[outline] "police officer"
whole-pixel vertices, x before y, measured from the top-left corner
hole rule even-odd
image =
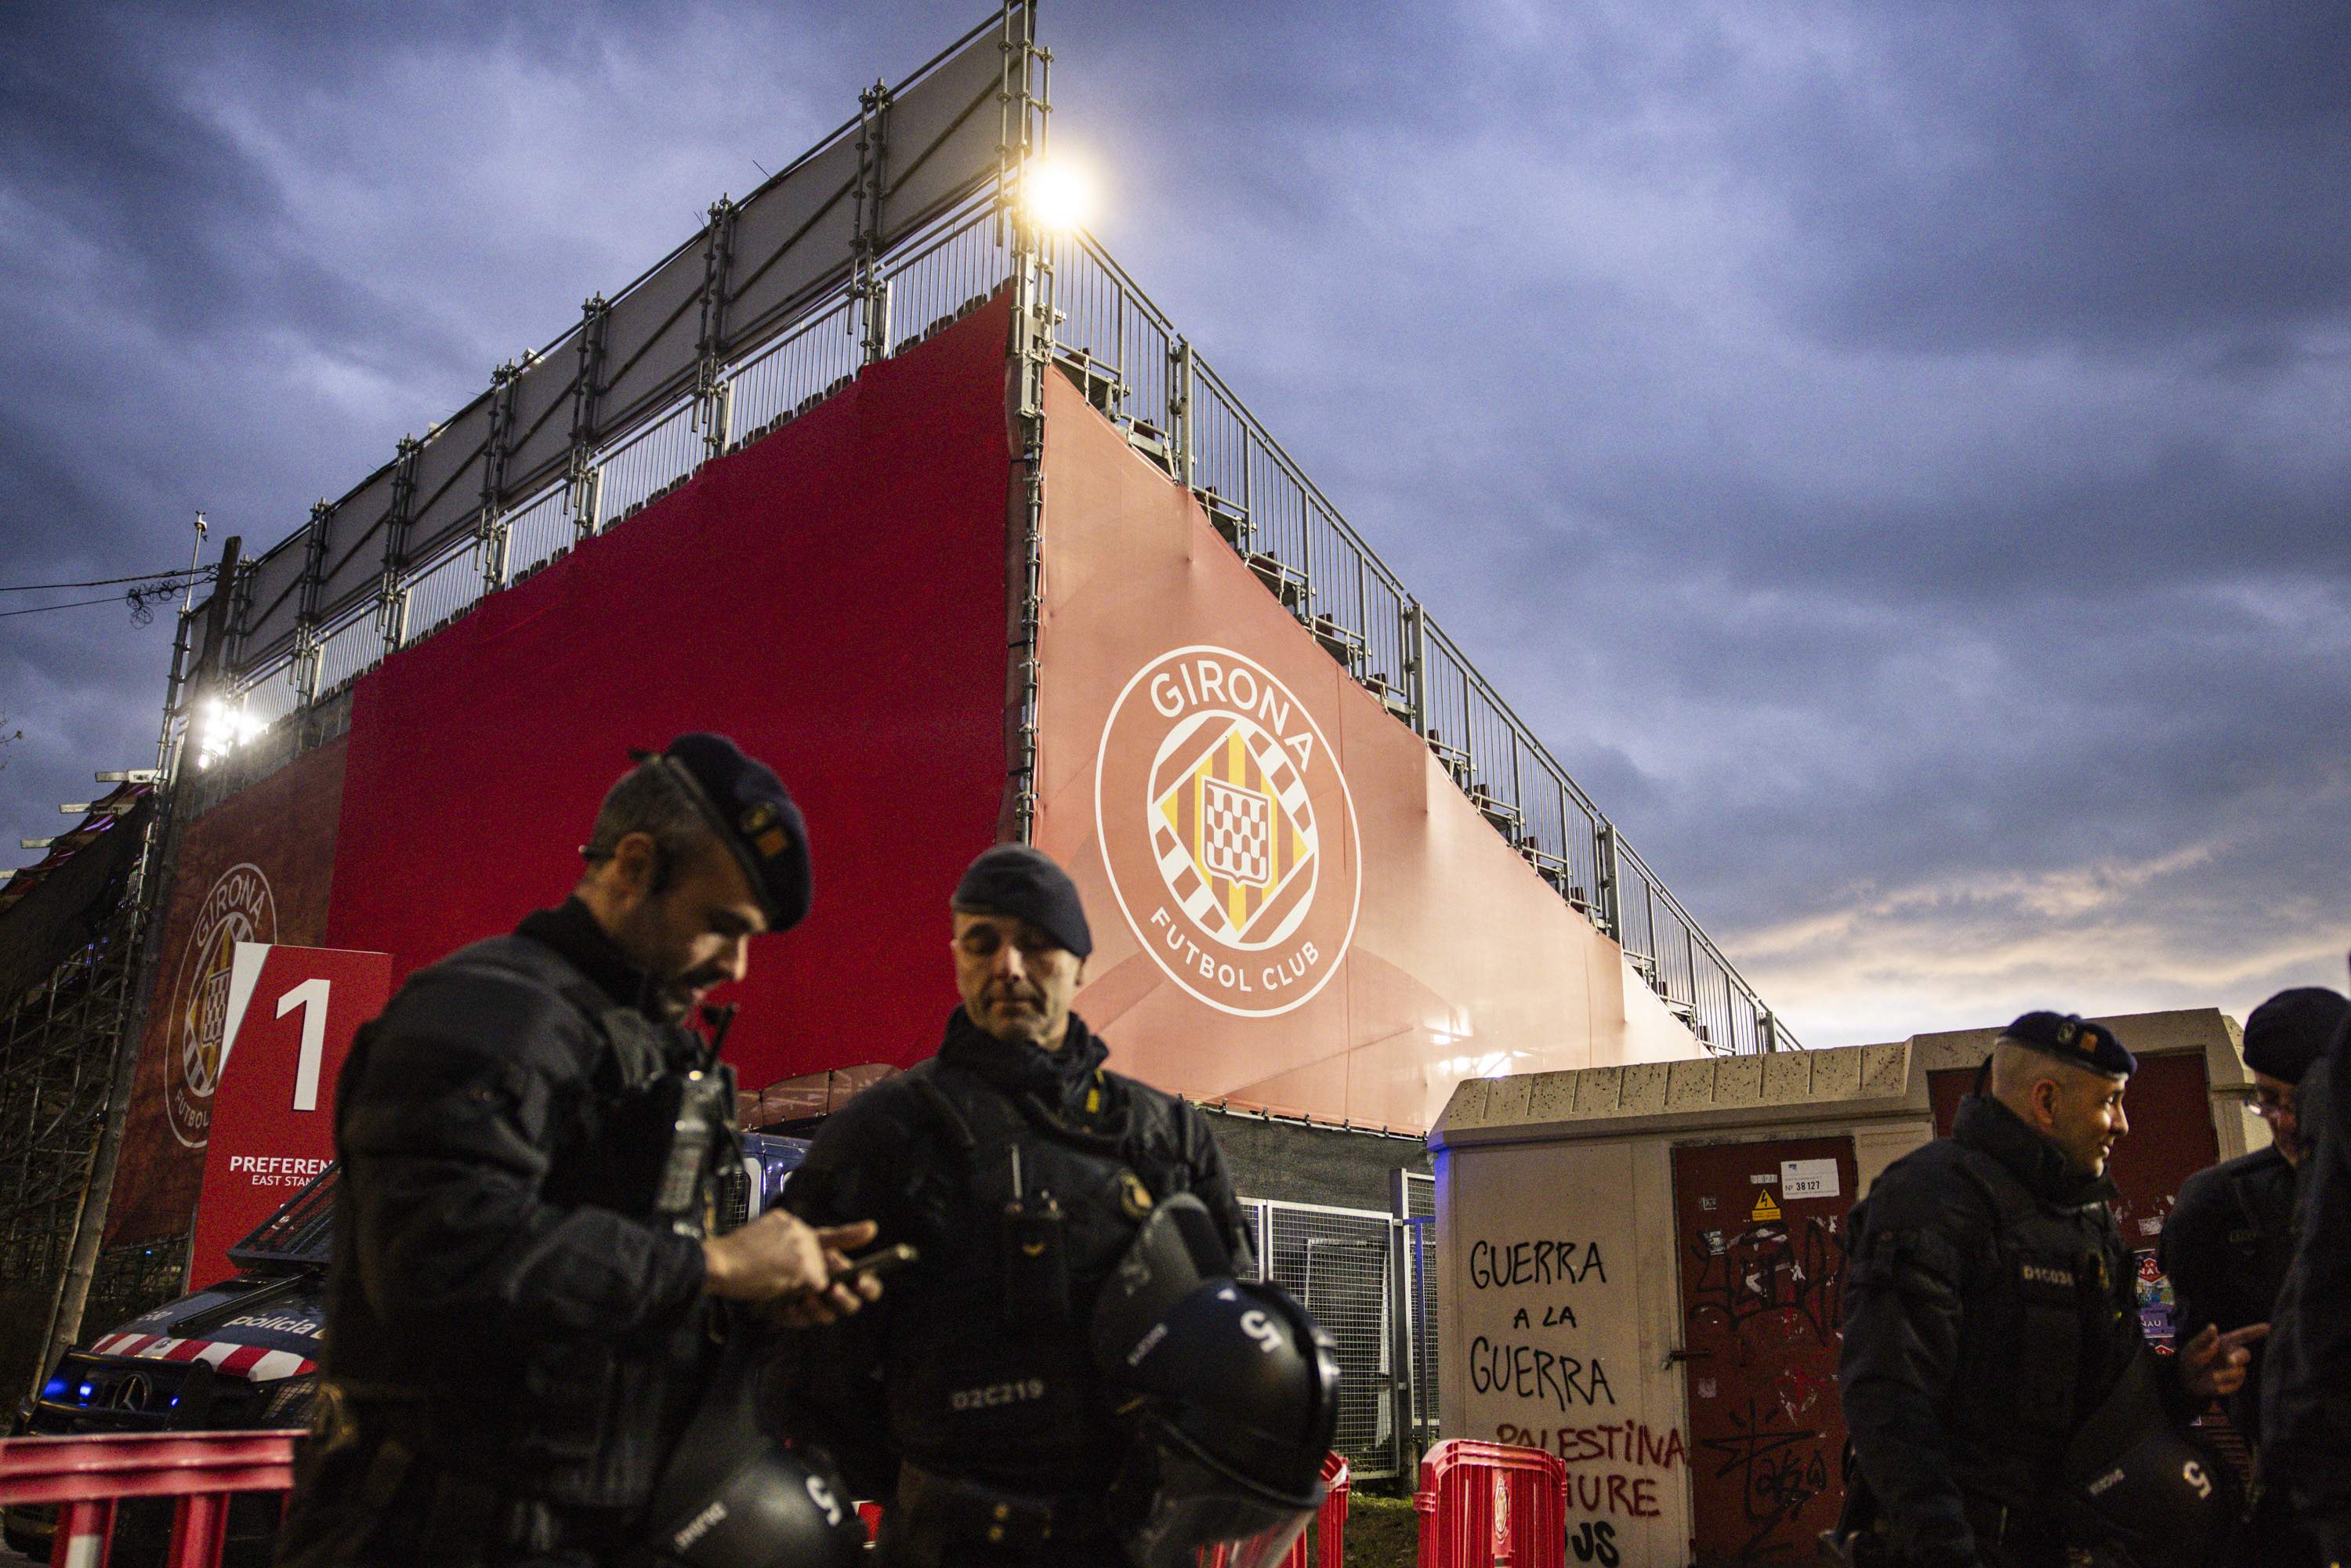
[[[2319,1543],[2319,1559],[2330,1568],[2351,1568],[2351,1018],[2338,1022],[2325,1057],[2305,1074],[2299,1088],[2298,1122],[2304,1155],[2297,1171],[2296,1246],[2276,1312],[2277,1335],[2263,1368],[2263,1458],[2269,1487],[2287,1491]]]
[[[619,1552],[716,1359],[715,1301],[758,1302],[803,1323],[853,1311],[867,1296],[833,1278],[870,1225],[816,1231],[780,1210],[719,1237],[703,1234],[711,1184],[732,1133],[733,1082],[711,1042],[684,1021],[712,988],[742,977],[750,938],[797,924],[810,904],[809,849],[801,818],[777,776],[723,737],[690,733],[639,762],[610,790],[582,852],[589,867],[569,900],[415,973],[355,1041],[337,1091],[338,1191],[318,1422],[278,1549],[288,1564],[592,1563]]]
[[[2254,1082],[2254,1106],[2273,1134],[2270,1146],[2199,1173],[2184,1183],[2163,1228],[2158,1257],[2176,1293],[2176,1333],[2190,1340],[2210,1324],[2227,1332],[2270,1321],[2291,1260],[2296,1173],[2306,1152],[2296,1116],[2298,1087],[2351,1006],[2342,995],[2323,988],[2303,988],[2279,992],[2252,1011],[2244,1026],[2242,1053]],[[2315,1548],[2297,1526],[2283,1491],[2266,1488],[2257,1499],[2254,1519],[2239,1545],[2242,1563],[2283,1568],[2315,1561]],[[2230,1405],[2232,1422],[2248,1441],[2259,1440],[2259,1367],[2264,1346],[2255,1345],[2253,1372]]]
[[[816,1225],[872,1215],[885,1242],[911,1242],[921,1255],[876,1309],[833,1332],[808,1365],[784,1372],[778,1394],[796,1429],[826,1438],[861,1495],[889,1500],[880,1542],[883,1560],[901,1568],[978,1562],[1102,1565],[1121,1559],[1103,1505],[1126,1448],[1089,1347],[1088,1323],[1105,1281],[1155,1205],[1188,1192],[1202,1203],[1226,1249],[1246,1258],[1240,1214],[1219,1150],[1201,1113],[1177,1098],[1104,1068],[1109,1049],[1070,1008],[1092,944],[1080,896],[1062,869],[1036,849],[1008,844],[982,853],[951,897],[953,957],[960,997],[936,1056],[864,1092],[823,1124],[785,1200]]]
[[[1962,1102],[1951,1138],[1928,1144],[1888,1166],[1851,1214],[1839,1386],[1857,1472],[1847,1520],[1868,1520],[1894,1561],[1917,1568],[2056,1568],[2079,1534],[2062,1490],[2074,1437],[2141,1360],[2135,1270],[2106,1204],[2116,1195],[2105,1169],[2112,1145],[2128,1131],[2122,1093],[2136,1061],[2109,1030],[2074,1016],[2036,1011],[2018,1019],[1997,1038],[1978,1092]],[[2231,1393],[2245,1378],[2245,1335],[2223,1337],[2209,1326],[2161,1376],[2172,1400]]]

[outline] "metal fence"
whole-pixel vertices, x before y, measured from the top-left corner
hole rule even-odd
[[[1399,1283],[1402,1295],[1409,1388],[1408,1418],[1412,1450],[1424,1453],[1438,1437],[1438,1347],[1436,1284],[1435,1182],[1433,1176],[1402,1173],[1398,1221]]]
[[[1419,1454],[1435,1440],[1437,1399],[1432,1223],[1409,1211],[1434,1206],[1431,1177],[1405,1176],[1402,1214],[1243,1197],[1258,1263],[1256,1279],[1279,1284],[1303,1303],[1335,1342],[1342,1376],[1335,1447],[1359,1479],[1378,1479],[1413,1474]]]

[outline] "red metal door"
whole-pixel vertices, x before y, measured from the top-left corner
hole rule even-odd
[[[1818,1532],[1832,1526],[1840,1503],[1839,1466],[1844,1436],[1834,1383],[1842,1318],[1844,1221],[1855,1195],[1856,1172],[1852,1139],[1839,1136],[1676,1148],[1673,1158],[1684,1331],[1682,1352],[1691,1427],[1688,1447],[1694,1511],[1693,1555],[1698,1566],[1812,1563]]]
[[[2114,1207],[2126,1244],[2134,1250],[2138,1270],[2140,1312],[2151,1343],[2167,1351],[2171,1343],[2171,1290],[2156,1263],[2156,1245],[2185,1178],[2218,1162],[2219,1148],[2211,1114],[2208,1074],[2201,1051],[2179,1051],[2143,1057],[2128,1085],[2124,1103],[2131,1131],[2115,1147],[2109,1168],[2121,1196]],[[1949,1134],[1960,1099],[1973,1089],[1975,1069],[1950,1069],[1929,1072],[1929,1090],[1938,1136]]]

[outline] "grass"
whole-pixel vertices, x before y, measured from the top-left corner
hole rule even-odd
[[[1417,1550],[1417,1522],[1410,1499],[1384,1497],[1357,1490],[1351,1495],[1344,1539],[1346,1568],[1415,1568]]]

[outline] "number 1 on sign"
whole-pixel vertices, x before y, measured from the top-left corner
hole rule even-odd
[[[322,1062],[330,982],[326,977],[312,977],[285,991],[277,1003],[276,1017],[282,1019],[298,1008],[303,1010],[301,1035],[293,1095],[293,1110],[305,1112],[317,1110],[319,1081]]]

